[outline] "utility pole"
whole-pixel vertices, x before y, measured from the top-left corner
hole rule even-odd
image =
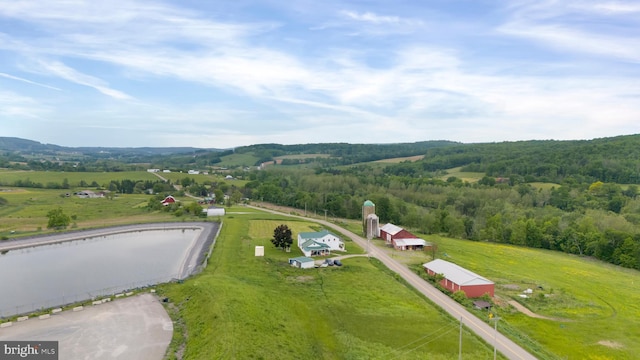
[[[327,211],[329,210],[324,209],[325,216],[324,220],[327,221]]]
[[[495,324],[494,325],[494,360],[496,360],[497,356],[497,328],[498,322],[500,318],[498,317],[494,317]]]
[[[463,326],[462,320],[462,316],[460,319],[459,340],[459,360],[462,360],[462,328],[463,330],[462,324]]]

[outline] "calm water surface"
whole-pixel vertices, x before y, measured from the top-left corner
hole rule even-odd
[[[105,295],[111,295],[123,290],[167,281],[178,277],[186,257],[201,231],[200,229],[176,229],[172,230],[146,230],[116,234],[10,251],[0,255],[0,316],[5,316],[33,311],[42,308],[48,308]]]

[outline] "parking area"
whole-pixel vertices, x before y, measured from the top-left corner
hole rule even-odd
[[[146,293],[139,295],[123,298],[97,305],[86,306],[80,311],[69,310],[52,315],[45,319],[33,318],[20,322],[14,322],[12,326],[0,328],[0,340],[21,341],[26,340],[59,342],[59,359],[120,359],[161,360],[171,340],[173,332],[173,322],[154,294]]]

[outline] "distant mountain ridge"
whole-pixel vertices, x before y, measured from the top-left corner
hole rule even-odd
[[[0,137],[0,151],[25,154],[40,153],[51,155],[57,153],[70,153],[87,155],[108,153],[116,155],[124,154],[133,155],[167,155],[189,153],[204,151],[223,151],[226,149],[185,147],[68,147],[51,144],[44,144],[36,141],[14,137]]]

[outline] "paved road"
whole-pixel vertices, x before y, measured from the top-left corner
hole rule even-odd
[[[488,344],[495,345],[496,349],[505,356],[510,359],[519,360],[535,360],[536,358],[518,345],[498,332],[497,334],[492,327],[476,317],[459,304],[427,282],[403,265],[393,259],[381,250],[374,246],[369,246],[369,254],[378,259],[390,269],[404,278],[407,282],[456,319],[460,319],[469,329],[485,340]],[[357,244],[367,250],[367,240],[352,232],[337,225],[324,220],[312,219],[314,221],[336,230],[348,236]],[[296,218],[307,219],[301,216],[291,215],[263,208],[253,207],[257,209]]]

